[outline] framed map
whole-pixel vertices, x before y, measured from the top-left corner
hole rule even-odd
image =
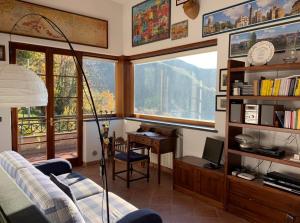
[[[161,40],[170,38],[171,0],[147,0],[132,7],[132,45],[133,47],[153,42]]]
[[[10,33],[12,28],[16,21],[26,14],[33,13],[40,14],[55,22],[66,35],[72,43],[80,44],[104,48],[108,48],[108,21],[67,12],[47,7],[21,1],[13,0],[0,0],[0,12],[1,16],[0,23],[0,32],[6,33]],[[64,41],[64,39],[55,32],[51,26],[37,16],[32,15],[21,20],[13,32],[15,34],[27,36],[60,41]]]

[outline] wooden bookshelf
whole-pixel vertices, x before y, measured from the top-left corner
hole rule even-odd
[[[300,97],[298,96],[229,96],[229,99],[234,100],[262,100],[279,101],[291,101],[300,100]]]
[[[300,130],[281,128],[270,126],[255,125],[251,124],[235,123],[230,122],[230,113],[231,103],[242,103],[246,100],[250,100],[257,101],[260,105],[264,101],[285,101],[289,102],[296,101],[300,101],[300,96],[231,96],[232,91],[231,86],[236,80],[244,82],[245,76],[253,73],[264,72],[264,76],[271,75],[278,71],[296,70],[300,70],[300,63],[288,64],[276,64],[270,65],[245,67],[245,63],[240,61],[228,60],[228,67],[227,90],[227,101],[226,124],[225,157],[225,176],[226,174],[224,189],[224,207],[231,212],[245,217],[249,220],[255,222],[273,223],[274,222],[300,222],[300,196],[267,186],[263,185],[261,181],[257,180],[253,181],[248,181],[231,176],[231,172],[237,167],[242,166],[242,157],[248,157],[256,159],[280,164],[292,167],[300,168],[300,163],[291,161],[292,154],[288,153],[282,158],[276,158],[248,152],[245,152],[238,149],[237,144],[235,140],[235,136],[243,133],[243,129],[251,129],[259,131],[263,130],[268,131],[295,134],[300,134]],[[284,202],[288,198],[293,204]]]
[[[282,132],[294,134],[300,134],[300,130],[298,129],[279,128],[278,127],[266,126],[252,124],[248,124],[236,123],[229,122],[228,125],[234,127],[246,128],[251,129],[264,130],[269,131]]]
[[[295,63],[291,64],[277,64],[258,66],[252,66],[246,67],[242,66],[238,67],[234,67],[230,68],[230,72],[237,72],[246,71],[253,72],[258,71],[262,72],[271,71],[278,71],[283,70],[281,71],[288,70],[300,70],[300,63]]]
[[[294,157],[291,155],[293,154],[287,154],[282,158],[281,159],[279,158],[270,157],[253,153],[241,151],[242,150],[232,149],[228,149],[228,152],[232,154],[235,154],[252,158],[256,158],[255,159],[268,161],[285,165],[287,165],[300,168],[300,162],[298,163],[299,162],[290,161],[290,158]]]

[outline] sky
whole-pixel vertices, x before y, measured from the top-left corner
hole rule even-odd
[[[219,22],[231,21],[234,25],[234,23],[240,16],[244,15],[249,16],[249,12],[250,4],[252,4],[252,7],[255,12],[258,9],[262,10],[265,15],[267,11],[269,11],[272,6],[278,4],[285,9],[286,12],[290,14],[293,3],[294,4],[296,0],[258,0],[251,3],[241,5],[230,8],[225,10],[221,12],[217,12],[209,16],[210,17],[212,18],[214,22],[218,21]],[[208,18],[208,16],[205,22],[206,22],[207,25]]]
[[[293,33],[298,30],[300,31],[300,23],[298,22],[290,24],[289,24],[276,27],[272,27],[268,29],[265,29],[257,30],[256,33],[258,39],[268,38],[270,35],[271,34],[275,33],[278,35],[284,34]],[[231,43],[238,43],[244,41],[248,41],[251,34],[252,33],[243,33],[241,34],[237,34],[232,36]]]
[[[200,68],[207,69],[216,69],[217,67],[217,52],[215,51],[213,52],[205,53],[193,55],[176,58],[184,61],[186,61],[185,62],[196,66]]]

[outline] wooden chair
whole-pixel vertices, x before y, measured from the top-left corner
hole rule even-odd
[[[149,173],[150,163],[150,159],[149,152],[150,148],[144,147],[139,147],[131,145],[128,144],[126,140],[125,141],[123,137],[116,137],[114,131],[113,136],[112,148],[113,156],[113,168],[112,176],[114,181],[116,176],[117,177],[121,179],[126,181],[128,189],[130,186],[130,182],[146,178],[148,183],[150,175]],[[133,169],[133,164],[139,162],[145,162],[146,160],[147,166],[147,171],[148,172],[144,173],[135,169]],[[116,161],[119,161],[126,164],[126,169],[124,170],[118,171],[117,172],[115,167]],[[131,177],[133,173],[134,172],[138,173],[143,176],[136,178],[131,178]],[[126,173],[126,178],[123,177],[118,174],[124,173],[125,171]],[[143,150],[143,153],[139,153],[135,152],[137,150]],[[145,154],[145,149],[147,150],[147,154]]]

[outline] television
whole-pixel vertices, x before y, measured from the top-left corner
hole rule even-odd
[[[207,136],[206,140],[202,158],[208,161],[210,163],[207,163],[204,167],[212,169],[215,169],[220,168],[220,163],[223,151],[224,146],[224,142],[223,141],[208,137]]]

